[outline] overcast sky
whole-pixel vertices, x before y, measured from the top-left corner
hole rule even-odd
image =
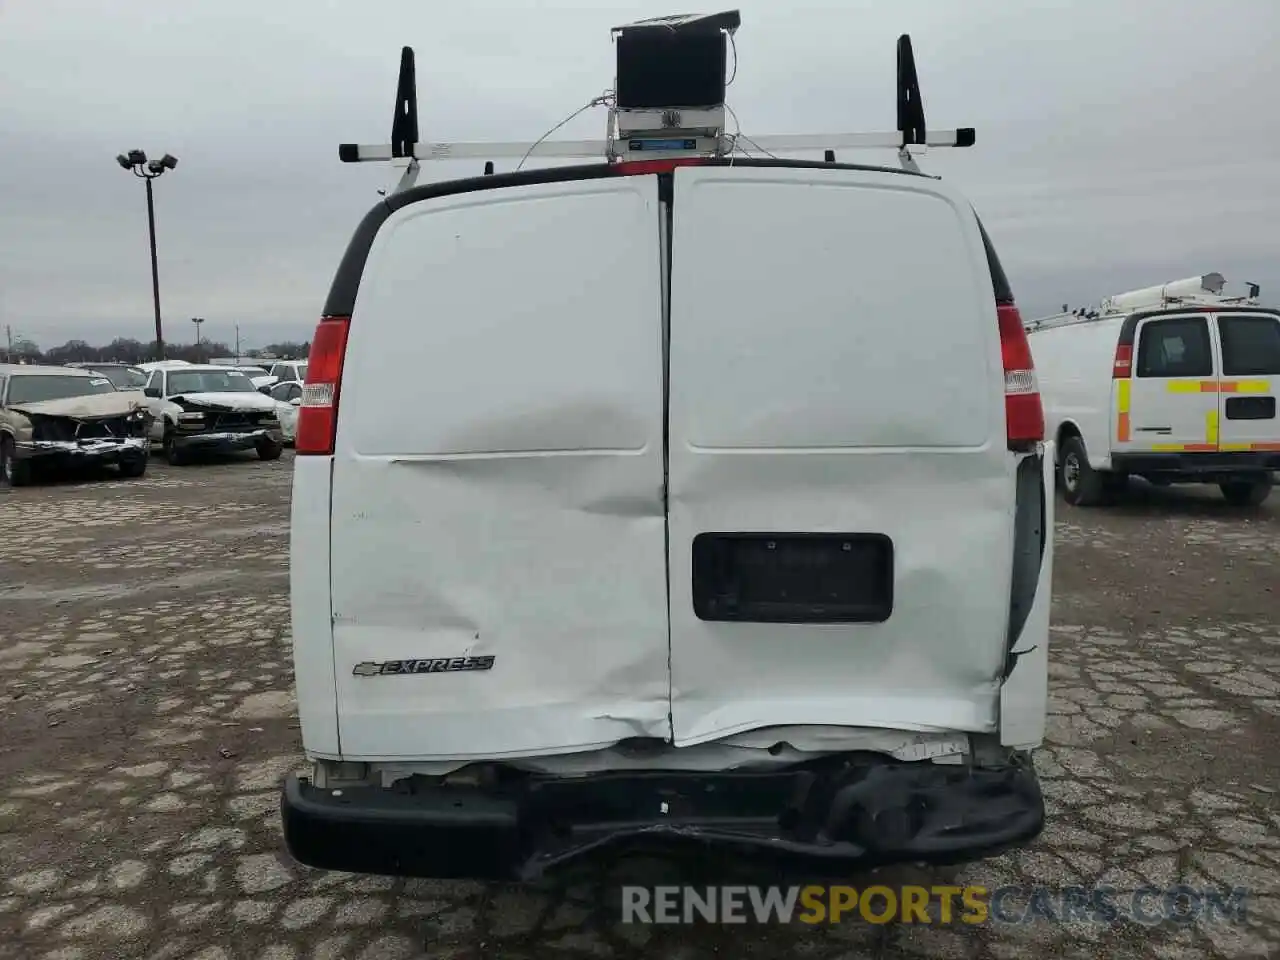
[[[532,140],[612,83],[612,25],[682,9],[603,0],[575,7],[516,0],[447,4],[413,0],[0,0],[0,324],[49,347],[74,336],[102,343],[120,334],[147,338],[152,314],[144,191],[112,158],[131,148],[176,155],[181,163],[156,183],[161,293],[167,340],[191,342],[190,316],[203,316],[205,337],[230,340],[237,322],[249,347],[287,336],[308,337],[349,234],[390,176],[384,165],[340,165],[337,143],[387,141],[401,44],[416,47],[422,135],[431,140]],[[929,126],[976,126],[978,144],[968,151],[933,151],[923,165],[960,185],[983,215],[1027,316],[1094,301],[1112,293],[1217,269],[1233,284],[1260,282],[1268,302],[1280,299],[1280,71],[1276,64],[1277,0],[1077,0],[1073,3],[999,0],[842,0],[820,5],[774,0],[742,0],[738,72],[729,97],[747,135],[893,129],[895,41],[900,32],[912,33]],[[605,118],[596,110],[562,129],[556,137],[598,137]],[[481,172],[458,164],[428,165],[423,176],[440,179]]]

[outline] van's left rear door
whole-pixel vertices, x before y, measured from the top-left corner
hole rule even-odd
[[[343,376],[332,483],[332,612],[338,728],[343,756],[365,760],[494,758],[584,750],[629,738],[670,736],[663,448],[662,247],[657,177],[649,175],[540,182],[419,199],[391,214],[372,244],[353,313]]]
[[[1141,320],[1136,331],[1138,348],[1128,389],[1129,393],[1131,435],[1125,452],[1175,453],[1186,452],[1215,452],[1218,448],[1218,373],[1209,316],[1202,312],[1148,317]]]

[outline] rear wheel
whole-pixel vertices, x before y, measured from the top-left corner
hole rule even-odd
[[[268,439],[263,439],[258,442],[256,447],[259,458],[264,461],[276,460],[280,457],[283,449],[282,443]]]
[[[1060,480],[1066,502],[1076,506],[1090,506],[1100,504],[1105,498],[1107,493],[1104,476],[1090,466],[1083,442],[1078,436],[1070,436],[1064,442],[1059,466]]]
[[[13,439],[7,435],[0,439],[0,479],[5,484],[12,487],[27,486],[31,481],[31,466],[29,462],[16,459]]]
[[[1220,484],[1220,488],[1225,499],[1234,506],[1258,506],[1267,500],[1271,492],[1273,484],[1272,479],[1268,478],[1263,480],[1249,481],[1236,481]]]

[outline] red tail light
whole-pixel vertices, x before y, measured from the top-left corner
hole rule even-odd
[[[1005,400],[1008,449],[1023,450],[1044,439],[1045,426],[1043,409],[1029,341],[1018,308],[1012,302],[998,303],[997,312],[1005,381]]]
[[[691,166],[705,164],[708,158],[694,157],[687,158],[654,160],[643,160],[619,162],[613,165],[613,170],[619,175],[635,175],[668,173],[681,166]]]
[[[1113,365],[1113,379],[1127,379],[1131,377],[1132,361],[1132,344],[1119,343],[1116,348]]]
[[[331,455],[334,451],[340,386],[350,321],[350,317],[324,317],[317,326],[311,346],[296,432],[295,449],[297,455]]]

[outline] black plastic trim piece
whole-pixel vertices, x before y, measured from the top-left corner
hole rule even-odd
[[[323,308],[322,315],[326,317],[350,317],[371,246],[378,230],[392,212],[386,201],[381,201],[362,218],[340,261]]]
[[[1038,584],[1048,533],[1045,521],[1047,510],[1047,493],[1043,479],[1043,456],[1032,455],[1023,458],[1019,463],[1015,481],[1016,496],[1013,575],[1011,584],[1006,659],[1003,676],[1006,681],[1013,671],[1022,652],[1014,652],[1036,598]]]
[[[975,214],[984,245],[996,301],[1003,304],[1014,303],[1015,299],[1010,283],[994,246],[980,218]]]
[[[1224,403],[1224,415],[1225,419],[1236,421],[1243,420],[1272,420],[1276,418],[1277,412],[1276,398],[1272,396],[1246,396],[1227,398]]]
[[[1166,475],[1211,482],[1280,470],[1280,452],[1262,451],[1235,451],[1208,452],[1111,454],[1111,472],[1141,475]]]
[[[694,537],[691,547],[691,597],[695,615],[702,621],[787,624],[880,623],[890,619],[894,605],[895,555],[893,540],[883,533],[703,532]],[[838,588],[829,578],[823,589],[863,591],[863,596],[820,599],[799,599],[794,573],[774,562],[759,566],[761,545],[765,556],[782,556],[787,548],[822,549],[844,559],[845,575]],[[806,590],[822,578],[808,569],[801,578]],[[768,596],[750,596],[752,586]]]

